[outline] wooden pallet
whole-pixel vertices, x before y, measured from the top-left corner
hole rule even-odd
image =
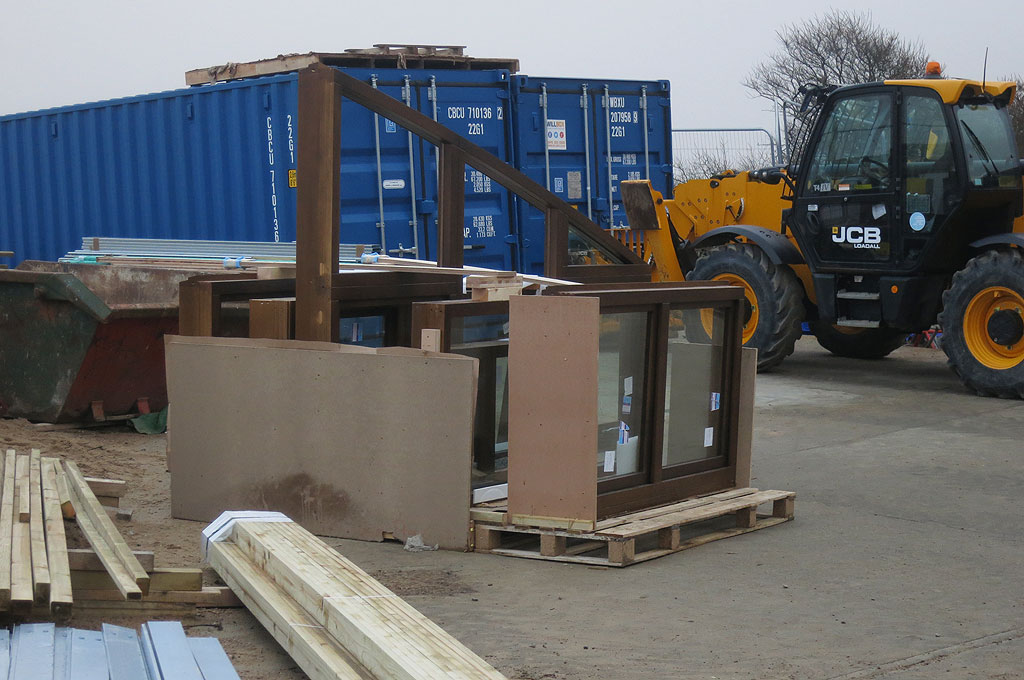
[[[592,532],[575,531],[503,524],[507,514],[493,508],[473,512],[476,551],[518,557],[613,567],[622,567],[692,548],[713,541],[765,528],[794,519],[795,492],[742,488],[599,521]],[[772,503],[771,514],[757,514],[758,506]],[[723,518],[735,517],[735,526],[723,526]]]

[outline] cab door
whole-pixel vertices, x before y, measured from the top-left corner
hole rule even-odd
[[[804,254],[817,270],[835,271],[890,268],[900,251],[899,234],[895,227],[899,222],[900,204],[897,198],[900,182],[900,165],[894,161],[896,140],[896,99],[893,90],[869,89],[833,98],[822,113],[811,147],[805,156],[806,171],[800,173],[798,190],[791,219]]]

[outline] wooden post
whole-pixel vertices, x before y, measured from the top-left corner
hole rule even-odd
[[[565,278],[568,263],[568,220],[565,214],[557,208],[549,207],[545,214],[545,240],[544,275],[553,278]]]
[[[437,263],[439,267],[462,267],[464,262],[464,240],[465,160],[463,152],[453,145],[445,143],[440,145],[438,149],[439,166],[440,170],[438,194],[438,232]]]
[[[338,341],[338,323],[332,312],[332,278],[338,267],[340,204],[340,153],[341,99],[332,68],[321,66],[313,66],[299,71],[298,102],[299,121],[298,132],[298,157],[295,338],[301,340]]]
[[[183,281],[179,286],[179,335],[208,337],[216,335],[219,310],[214,310],[212,291],[209,281]]]

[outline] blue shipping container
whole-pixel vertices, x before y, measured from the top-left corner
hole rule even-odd
[[[293,73],[209,85],[135,97],[0,117],[0,250],[14,250],[16,259],[55,259],[80,245],[83,236],[210,240],[295,241],[297,76]],[[616,196],[620,179],[650,177],[661,192],[670,189],[668,82],[627,82],[529,78],[504,71],[343,69],[467,137],[551,189],[605,226],[621,224],[624,214]],[[436,148],[353,102],[342,102],[341,242],[371,245],[388,254],[433,259],[436,255],[437,175]],[[489,178],[467,166],[465,239],[467,264],[538,273],[543,269],[543,217]],[[585,133],[580,94],[585,84],[589,93]],[[541,105],[540,92],[548,90],[547,107]]]

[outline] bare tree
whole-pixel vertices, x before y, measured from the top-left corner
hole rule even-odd
[[[1015,95],[1008,107],[1008,111],[1016,142],[1018,153],[1024,153],[1024,79],[1021,75],[1017,74],[1012,76],[1007,77],[1006,80],[1012,80],[1016,81],[1016,88]]]
[[[922,76],[928,55],[922,43],[905,40],[898,33],[874,24],[870,13],[841,10],[833,10],[829,13],[786,26],[776,32],[781,47],[754,68],[744,81],[744,85],[759,95],[793,111],[800,87],[806,84],[841,85]],[[787,136],[791,142],[797,136],[802,122],[794,116],[789,121]]]
[[[769,151],[754,149],[750,149],[745,153],[728,155],[726,151],[718,149],[701,149],[695,151],[686,158],[678,160],[674,164],[674,180],[679,183],[694,179],[707,179],[731,171],[740,172],[746,170],[753,170],[771,165],[771,155]]]

